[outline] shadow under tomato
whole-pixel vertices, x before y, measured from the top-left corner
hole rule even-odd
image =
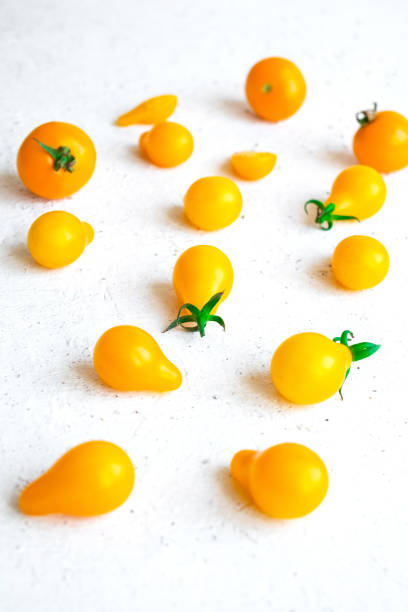
[[[178,302],[172,284],[169,282],[153,282],[150,287],[152,296],[153,302],[161,312],[161,318],[163,319],[162,332],[172,320],[176,317],[178,309]]]
[[[216,101],[215,106],[221,109],[225,118],[225,114],[233,116],[238,118],[242,120],[244,118],[250,121],[259,123],[259,122],[264,120],[256,116],[252,111],[248,105],[244,98],[243,99],[229,98],[218,98]]]
[[[83,381],[89,386],[95,389],[101,390],[110,391],[114,392],[116,390],[111,389],[104,384],[100,379],[95,370],[91,362],[85,361],[84,362],[74,363],[71,367],[75,374]]]
[[[138,145],[133,145],[129,146],[129,152],[130,156],[133,161],[137,160],[140,164],[145,165],[151,166],[152,165],[150,161],[147,157],[142,151]]]
[[[16,172],[0,172],[0,201],[12,198],[31,203],[35,203],[36,200],[40,203],[49,203],[51,201],[31,193],[24,185]]]
[[[338,150],[328,149],[322,153],[321,157],[333,164],[339,166],[343,168],[351,166],[358,164],[358,163],[351,151],[343,150]]]
[[[308,284],[312,283],[327,290],[328,288],[330,289],[339,290],[340,288],[333,275],[331,267],[331,258],[323,258],[320,260],[315,262],[308,267],[307,272],[306,279]]]

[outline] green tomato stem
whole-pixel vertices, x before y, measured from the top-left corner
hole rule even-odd
[[[349,330],[342,331],[341,337],[336,337],[332,340],[335,342],[338,342],[349,348],[352,356],[352,362],[361,360],[369,357],[379,350],[381,345],[365,342],[358,343],[351,345],[348,344],[350,338],[354,338],[354,334]],[[346,372],[344,380],[339,390],[340,397],[343,401],[343,396],[342,391],[344,384],[350,372],[350,367]]]
[[[368,110],[360,111],[356,113],[356,119],[360,126],[363,126],[372,122],[376,119],[377,113],[377,104],[375,101],[373,104],[373,108]]]
[[[205,337],[205,328],[208,322],[215,322],[222,326],[225,332],[225,324],[222,318],[216,315],[211,314],[211,312],[221,299],[224,292],[220,292],[212,296],[209,301],[205,304],[201,310],[191,303],[186,303],[181,306],[176,317],[164,331],[165,332],[179,326],[187,331],[192,332],[199,331],[201,337]],[[192,314],[181,316],[181,313],[184,309],[189,311]],[[195,323],[195,326],[187,326],[186,323]]]
[[[310,204],[316,205],[317,211],[315,221],[315,223],[319,225],[322,230],[327,231],[331,229],[333,225],[333,221],[338,221],[353,220],[360,221],[357,217],[353,216],[333,214],[335,210],[335,203],[330,203],[326,206],[320,200],[311,199],[306,202],[304,206],[305,213],[308,213],[308,208]]]
[[[69,148],[65,146],[60,146],[56,149],[49,146],[39,141],[38,139],[34,138],[35,141],[51,156],[54,161],[54,170],[57,171],[62,169],[71,173],[73,172],[76,161],[75,157],[71,153]]]

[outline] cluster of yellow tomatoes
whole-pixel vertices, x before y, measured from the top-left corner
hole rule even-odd
[[[95,515],[111,511],[126,500],[134,485],[134,468],[127,454],[115,444],[103,441],[89,441],[71,449],[49,471],[25,488],[20,497],[20,509],[27,514],[66,513],[81,516]],[[408,120],[394,111],[377,112],[376,107],[357,114],[360,126],[354,138],[353,149],[359,164],[346,169],[337,177],[327,201],[309,200],[304,207],[316,206],[316,224],[328,231],[336,221],[362,220],[375,214],[385,203],[386,187],[382,175],[408,166]],[[257,507],[272,517],[291,518],[305,515],[315,509],[325,497],[328,486],[328,472],[321,458],[306,446],[285,442],[261,452],[242,450],[232,458],[231,472],[236,482],[250,495]],[[287,339],[276,349],[271,362],[271,377],[278,392],[289,401],[299,404],[311,404],[323,401],[341,390],[353,362],[370,356],[378,350],[378,345],[366,342],[349,345],[353,332],[346,330],[333,340],[317,333],[299,333]],[[96,151],[90,138],[78,127],[65,123],[51,122],[38,127],[28,135],[19,150],[17,164],[20,178],[32,192],[44,198],[59,199],[75,193],[92,177],[96,161]],[[151,335],[136,326],[122,325],[107,330],[97,342],[94,351],[94,368],[103,382],[120,391],[170,391],[182,385],[181,372],[166,357]],[[186,250],[175,263],[173,282],[180,306],[176,317],[166,330],[179,326],[204,336],[206,325],[213,321],[225,328],[224,321],[215,311],[232,290],[233,268],[227,256],[214,246],[198,245]],[[167,120],[176,108],[177,96],[163,95],[148,100],[117,119],[117,125],[149,124],[154,127],[141,135],[139,144],[142,153],[152,164],[167,168],[179,165],[189,158],[194,149],[193,136],[184,126]],[[274,122],[289,118],[302,106],[306,93],[305,79],[297,66],[284,58],[268,58],[257,63],[248,74],[245,88],[248,102],[256,114],[265,120]],[[40,216],[28,231],[28,249],[40,266],[59,268],[75,261],[95,236],[92,227],[66,211],[53,211]],[[233,223],[241,213],[242,196],[235,182],[225,177],[203,177],[190,186],[184,198],[185,217],[195,226],[206,231],[218,230]],[[345,238],[334,250],[331,269],[339,283],[348,289],[359,290],[373,287],[382,281],[388,272],[389,258],[386,248],[373,237],[358,235]],[[232,154],[231,166],[239,178],[257,180],[272,172],[277,156],[270,152],[245,151]]]

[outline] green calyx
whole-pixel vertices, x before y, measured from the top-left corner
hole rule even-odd
[[[351,353],[353,362],[362,360],[372,355],[380,349],[380,345],[367,342],[363,342],[354,344],[349,346],[349,337],[354,339],[354,334],[349,330],[344,330],[340,337],[336,337],[332,340],[335,342],[338,342],[348,347]],[[342,385],[339,391],[340,396],[343,401],[342,390],[351,368],[348,368]]]
[[[373,108],[368,110],[360,111],[356,113],[356,119],[360,126],[363,126],[372,122],[376,119],[377,113],[377,104],[375,101],[373,104]]]
[[[220,292],[212,296],[209,301],[205,304],[201,310],[192,304],[188,303],[183,304],[180,308],[177,317],[164,331],[166,332],[178,326],[179,326],[188,331],[193,332],[199,331],[201,337],[205,337],[205,328],[208,322],[215,322],[222,326],[225,332],[225,324],[222,318],[216,315],[211,314],[211,312],[221,299],[224,292]],[[184,309],[188,310],[192,314],[180,316]],[[185,325],[188,323],[196,323],[192,326]]]
[[[49,146],[39,141],[38,139],[34,138],[35,141],[51,156],[54,161],[54,170],[57,171],[62,169],[71,173],[73,172],[76,161],[75,157],[71,153],[69,148],[65,146],[60,146],[56,149]]]
[[[270,83],[266,83],[262,85],[262,92],[265,93],[270,93],[272,90],[272,85]]]
[[[308,208],[310,204],[316,205],[317,211],[317,215],[316,213],[315,223],[319,225],[322,230],[327,231],[331,229],[334,221],[355,220],[359,222],[358,218],[354,216],[343,215],[333,214],[335,210],[335,203],[330,203],[326,206],[320,200],[311,199],[306,202],[304,206],[305,213],[308,213]]]

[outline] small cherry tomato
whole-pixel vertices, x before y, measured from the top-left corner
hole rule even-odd
[[[373,287],[382,282],[387,274],[389,267],[389,255],[382,243],[372,237],[366,236],[355,235],[346,238],[338,244],[333,254],[332,261],[332,268],[334,276],[340,284],[349,289],[356,290],[360,290]]]
[[[371,343],[365,342],[348,346],[348,336],[354,337],[351,331],[345,330],[341,336],[331,340],[323,335],[311,332],[300,333],[290,337],[282,343],[274,353],[271,364],[271,378],[276,388],[281,395],[291,402],[304,405],[317,403],[325,400],[332,396],[341,389],[349,372],[351,363],[368,357],[377,351],[380,347]]]
[[[185,214],[191,223],[200,229],[211,231],[217,230],[225,227],[233,223],[240,215],[242,208],[242,197],[240,191],[235,183],[231,179],[223,177],[214,176],[202,178],[196,181],[191,185],[186,194],[184,200],[184,206]]]
[[[17,168],[21,179],[27,188],[35,194],[48,199],[60,199],[71,195],[83,187],[89,180],[93,174],[96,162],[96,153],[95,148],[91,140],[84,131],[72,124],[60,122],[50,122],[39,126],[30,133],[20,147],[17,158]]]
[[[305,446],[294,443],[283,443],[271,447],[262,452],[244,450],[235,454],[231,463],[231,473],[233,477],[246,491],[261,511],[274,518],[285,519],[302,517],[310,513],[318,507],[325,497],[328,489],[329,479],[327,469],[321,458],[313,451]]]
[[[64,211],[52,211],[39,216],[31,226],[28,235],[27,242],[28,248],[33,258],[41,265],[48,268],[59,268],[72,263],[81,256],[86,246],[92,242],[94,235],[94,230],[88,223],[80,221],[76,216]]]
[[[140,138],[139,143],[140,149],[148,158],[152,163],[160,167],[174,167],[186,161],[192,154],[194,145],[191,133],[183,126],[177,123],[171,122],[163,122],[157,124],[148,132],[143,133]]]
[[[182,376],[178,368],[167,359],[154,339],[146,332],[138,327],[127,325],[121,325],[109,329],[100,337],[95,347],[93,357],[95,369],[102,381],[112,388],[123,391],[170,391],[179,388],[182,382]]]
[[[378,212],[384,204],[386,196],[386,187],[383,177],[372,167],[361,165],[356,165],[343,170],[337,177],[333,184],[330,195],[324,203],[318,200],[309,200],[305,205],[306,212],[309,205],[314,204],[317,208],[317,213],[315,221],[323,230],[330,230],[334,221],[355,220],[359,221],[372,216]]]
[[[354,136],[353,145],[354,154],[360,163],[373,167],[380,172],[387,173],[399,170],[408,165],[408,120],[399,113],[392,111],[384,111],[378,112],[376,103],[373,109],[357,113],[356,117],[360,127]]]
[[[65,454],[44,474],[27,486],[20,495],[19,505],[22,512],[29,515],[64,514],[83,517],[100,515],[112,511],[124,503],[133,489],[135,476],[134,468],[130,459],[124,450],[114,444],[104,441],[89,441],[73,448]]]
[[[235,173],[241,178],[247,180],[258,180],[269,174],[273,169],[276,163],[276,155],[271,153],[262,152],[247,151],[233,154],[231,158],[232,167]]]
[[[249,104],[257,115],[269,121],[276,122],[288,118],[297,112],[303,103],[306,95],[306,84],[303,76],[298,67],[292,62],[286,59],[278,57],[271,57],[260,61],[251,68],[246,81],[246,94]]]
[[[166,331],[179,325],[183,327],[187,324],[195,324],[188,330],[199,331],[201,336],[204,336],[204,329],[209,320],[218,323],[225,328],[224,320],[214,314],[220,303],[226,299],[231,290],[233,282],[233,270],[231,262],[223,252],[215,247],[206,245],[198,245],[190,248],[183,253],[176,262],[173,274],[173,283],[180,305],[178,316],[169,326]]]
[[[174,111],[177,105],[177,97],[174,95],[161,95],[149,99],[143,102],[128,112],[120,116],[117,120],[117,125],[122,127],[137,124],[155,124],[165,121]]]

